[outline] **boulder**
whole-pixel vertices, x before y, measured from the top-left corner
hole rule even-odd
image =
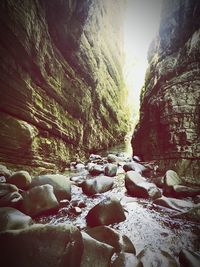
[[[81,185],[83,192],[88,195],[93,195],[98,193],[102,193],[107,191],[111,189],[113,187],[114,179],[110,177],[102,176],[97,176],[97,177],[90,179],[85,180]]]
[[[178,267],[178,265],[176,261],[170,254],[165,251],[162,250],[154,251],[151,249],[148,248],[143,250],[137,255],[137,258],[143,263],[143,267]]]
[[[114,252],[114,248],[104,243],[98,241],[94,239],[86,233],[82,233],[84,249],[80,267],[92,267],[90,266],[98,267],[96,266],[102,267],[106,267],[110,266],[111,258]]]
[[[158,198],[153,201],[154,204],[168,208],[178,211],[186,211],[194,207],[194,204],[191,202],[184,200],[182,200],[174,198],[170,198],[163,196],[160,198]]]
[[[133,171],[128,171],[125,176],[125,186],[129,194],[136,197],[147,198],[155,199],[160,197],[161,196],[161,192],[160,191],[156,186],[155,184],[149,182],[138,173],[139,172]]]
[[[200,188],[198,187],[190,187],[182,185],[175,185],[173,187],[172,186],[171,195],[178,198],[189,197],[194,197],[198,195],[199,193],[200,195]]]
[[[63,199],[67,199],[70,200],[71,198],[71,183],[69,179],[66,176],[62,175],[55,175],[51,174],[53,175],[43,175],[34,177],[31,184],[31,187],[33,187],[41,185],[49,184],[52,186],[57,199],[59,201]]]
[[[22,208],[21,208],[24,213],[31,216],[32,217],[55,210],[59,208],[59,204],[56,197],[54,193],[53,187],[51,185],[45,184],[47,185],[38,186],[31,188],[29,191],[23,192],[23,199]]]
[[[123,168],[125,172],[130,171],[135,171],[141,174],[147,173],[148,172],[148,168],[147,168],[141,164],[134,161],[132,161],[132,162],[124,164]]]
[[[139,260],[138,259],[134,254],[128,253],[122,253],[124,252],[120,253],[119,255],[114,261],[111,265],[111,267],[143,267],[143,265],[141,261]]]
[[[188,250],[184,249],[182,250],[181,250],[179,254],[179,258],[180,266],[183,267],[199,267],[200,265],[200,252],[195,252]]]
[[[117,163],[121,160],[118,158],[119,157],[113,154],[108,154],[107,159],[108,162],[111,163]]]
[[[88,213],[86,217],[86,221],[88,225],[92,227],[102,225],[107,225],[124,221],[126,219],[123,208],[121,204],[117,198],[111,197],[112,198],[108,198],[102,201],[92,208]]]
[[[105,166],[96,164],[94,165],[89,168],[88,169],[89,173],[92,175],[97,175],[105,173],[104,172],[104,167]]]
[[[200,195],[196,195],[198,196],[195,196],[194,201],[195,204],[199,204],[200,202]]]
[[[15,185],[6,183],[0,183],[0,207],[11,207],[18,208],[22,200],[22,196],[21,195],[18,191],[18,189]]]
[[[135,254],[135,248],[134,246],[128,237],[119,233],[115,230],[107,226],[96,226],[98,227],[88,228],[86,231],[91,237],[99,241],[107,244],[113,247],[116,253],[123,251],[124,252],[131,253]]]
[[[32,179],[30,175],[27,171],[20,171],[13,173],[11,176],[7,178],[7,181],[8,183],[16,185],[19,189],[26,190],[29,188],[31,183]]]
[[[189,220],[191,220],[199,223],[200,221],[200,204],[198,204],[194,207],[192,207],[186,211],[184,211],[178,214],[174,215],[174,217],[178,218],[182,218],[184,217],[188,219]]]
[[[181,185],[182,182],[180,178],[176,172],[172,170],[168,170],[165,175],[164,178],[164,185],[163,190],[165,195],[171,195],[173,191],[173,186],[177,185]]]
[[[28,227],[32,222],[32,218],[24,214],[18,210],[14,208],[8,207],[1,207],[0,210],[0,232],[3,231],[16,229],[20,229]]]
[[[117,172],[117,165],[109,163],[109,165],[108,163],[105,167],[104,174],[107,176],[112,177],[116,176]]]
[[[18,230],[13,230],[0,233],[0,240],[1,262],[7,267],[37,267],[76,267],[80,266],[81,259],[83,251],[83,243],[81,234],[79,230],[75,227],[71,225],[62,224],[58,225],[43,225],[37,224],[24,229]]]
[[[0,176],[5,176],[3,177],[7,178],[12,175],[12,172],[9,170],[8,170],[6,166],[2,165],[0,165]]]
[[[90,161],[101,160],[102,158],[100,155],[92,154],[89,156],[89,159]]]

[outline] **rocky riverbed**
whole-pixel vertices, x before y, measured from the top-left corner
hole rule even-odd
[[[6,266],[12,266],[14,260],[19,260],[18,266],[65,266],[185,266],[200,266],[200,205],[200,188],[181,184],[181,179],[174,171],[169,170],[164,174],[154,162],[141,162],[137,156],[133,158],[125,153],[115,152],[104,156],[91,154],[87,162],[72,162],[63,174],[43,175],[32,177],[26,172],[10,173],[5,167],[1,166],[0,205],[1,249],[5,255],[2,259]],[[57,239],[64,231],[70,236],[69,240],[57,244]],[[66,264],[65,253],[61,252],[64,246],[70,260]],[[80,252],[79,262],[74,260],[76,249]],[[37,250],[44,253],[38,253],[39,261],[33,259]],[[29,235],[37,245],[37,249],[29,240]],[[13,251],[15,256],[11,260],[7,258]],[[32,265],[25,265],[28,261],[33,261]],[[48,257],[54,259],[50,265]],[[69,251],[70,244],[77,244],[77,248],[72,245]],[[88,241],[88,235],[94,239]],[[16,246],[21,243],[21,250]],[[53,240],[51,236],[51,230],[54,234]],[[76,239],[72,234],[76,232]],[[21,255],[23,250],[25,255]]]

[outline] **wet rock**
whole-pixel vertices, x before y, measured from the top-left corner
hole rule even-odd
[[[113,197],[112,198],[108,198],[102,201],[91,209],[88,213],[86,217],[86,221],[88,225],[92,227],[102,225],[107,225],[124,221],[126,219],[123,208],[120,203],[119,200]]]
[[[32,179],[30,175],[27,171],[20,171],[13,173],[11,176],[7,178],[7,181],[8,183],[16,185],[19,189],[26,190],[29,188],[31,183]]]
[[[181,185],[182,182],[180,178],[176,172],[172,170],[168,170],[165,175],[164,178],[164,194],[167,195],[171,195],[173,191],[173,186],[180,185]]]
[[[18,208],[22,200],[22,196],[21,195],[18,191],[18,189],[15,185],[6,183],[0,183],[0,207],[11,207]]]
[[[114,252],[114,248],[104,243],[98,241],[94,239],[86,233],[82,233],[84,249],[80,267],[89,267],[94,266],[106,267],[110,266],[110,264],[111,258]]]
[[[93,195],[98,193],[102,193],[107,191],[111,189],[112,188],[114,183],[114,179],[110,177],[104,176],[97,176],[97,177],[90,179],[85,180],[82,184],[81,186],[84,193],[88,195]]]
[[[90,161],[101,160],[102,158],[100,155],[92,154],[89,156],[89,159]]]
[[[91,237],[99,241],[107,244],[113,247],[114,248],[116,253],[123,251],[129,253],[134,253],[135,255],[135,248],[134,246],[128,237],[119,233],[115,230],[107,226],[96,226],[98,227],[88,228],[86,231]]]
[[[174,215],[174,217],[179,218],[183,218],[183,217],[196,222],[200,222],[200,204],[198,204],[194,207],[191,207],[189,210],[181,212],[181,213]]]
[[[85,165],[81,163],[79,163],[75,165],[75,168],[79,171],[80,171],[84,169],[85,169]]]
[[[96,164],[92,166],[88,169],[88,170],[91,175],[97,175],[105,173],[104,172],[104,167],[105,166]]]
[[[14,230],[6,232],[0,234],[0,241],[1,261],[8,267],[13,267],[11,266],[20,267],[34,267],[38,266],[47,267],[56,267],[54,266],[65,267],[67,266],[72,267],[76,267],[80,266],[81,259],[83,251],[83,243],[81,234],[79,230],[75,227],[71,225],[62,224],[58,225],[34,225],[28,228],[20,230]]]
[[[118,163],[120,161],[118,157],[119,156],[117,156],[113,154],[108,154],[107,157],[107,161],[110,163]]]
[[[154,204],[168,208],[179,211],[189,210],[190,208],[194,207],[194,204],[191,202],[184,200],[182,200],[174,198],[170,198],[163,196],[160,198],[158,198],[153,201]]]
[[[153,199],[158,198],[161,196],[161,192],[160,191],[156,186],[155,184],[147,182],[147,180],[141,176],[138,172],[134,171],[128,171],[125,176],[125,186],[129,194],[136,197],[148,198],[152,198]]]
[[[71,183],[68,177],[67,177],[63,175],[55,175],[51,174],[53,175],[43,175],[34,177],[31,184],[31,187],[33,187],[41,185],[49,184],[52,186],[57,199],[59,201],[63,199],[67,199],[70,200],[71,198]]]
[[[1,207],[0,210],[0,232],[2,231],[9,230],[26,228],[27,227],[31,225],[29,224],[32,224],[32,218],[24,214],[18,210],[10,207]]]
[[[178,267],[178,265],[175,259],[168,253],[162,250],[158,251],[154,251],[150,249],[143,249],[137,256],[137,258],[140,259],[143,264],[143,267],[165,267]]]
[[[114,261],[111,265],[111,267],[143,267],[143,265],[141,261],[139,260],[138,259],[134,254],[128,253],[120,253],[119,255]]]
[[[109,163],[111,164],[107,164],[105,167],[104,174],[107,176],[112,177],[116,176],[117,172],[117,165],[113,164]]]
[[[147,173],[148,171],[148,169],[146,167],[139,163],[133,161],[129,163],[127,163],[123,166],[123,170],[124,168],[125,172],[130,171],[135,171],[141,174]]]
[[[6,178],[10,177],[12,174],[13,173],[9,170],[8,170],[6,166],[2,165],[0,165],[0,176],[4,176]]]
[[[86,207],[86,205],[83,200],[75,199],[74,199],[70,201],[70,205],[76,207],[82,208]]]
[[[199,267],[200,265],[200,252],[194,252],[189,250],[183,249],[179,254],[179,258],[180,266],[183,267]]]
[[[31,216],[32,217],[55,210],[59,208],[59,204],[56,197],[54,193],[53,187],[51,185],[45,184],[47,185],[37,186],[32,188],[28,191],[22,193],[23,196],[22,211],[26,214]]]
[[[76,185],[81,186],[82,182],[85,180],[85,176],[81,175],[79,176],[70,177],[70,180],[76,184]]]
[[[174,185],[173,188],[172,186],[171,195],[178,198],[187,197],[193,197],[199,194],[200,194],[200,188],[194,187],[190,187],[182,185]]]
[[[81,214],[82,212],[81,208],[79,207],[71,207],[69,211],[74,214],[77,215]]]
[[[131,158],[135,161],[138,162],[142,161],[141,160],[140,157],[139,157],[135,155]]]

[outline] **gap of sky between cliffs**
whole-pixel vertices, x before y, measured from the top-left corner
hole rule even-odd
[[[145,81],[145,73],[147,69],[148,65],[147,57],[148,49],[152,41],[156,36],[159,29],[160,16],[161,10],[162,0],[127,0],[125,16],[124,27],[124,47],[125,61],[123,73],[126,86],[128,90],[128,100],[132,116],[131,117],[133,128],[137,122],[139,113],[140,97],[140,93]]]

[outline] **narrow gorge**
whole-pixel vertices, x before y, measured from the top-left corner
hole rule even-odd
[[[195,267],[200,267],[200,4],[199,0],[0,0],[0,190],[0,266],[5,267]],[[129,29],[132,50],[136,49],[136,42],[140,46],[144,45],[137,40],[137,34],[144,35],[154,27],[150,20],[157,16],[158,30],[149,46],[148,55],[142,54],[139,58],[148,59],[148,64],[143,85],[140,89],[140,108],[137,121],[137,90],[134,81],[144,70],[134,70],[143,64],[138,64],[126,50],[125,23],[130,14]],[[127,84],[125,72],[128,65],[132,83],[131,90]],[[140,19],[133,27],[134,16]]]

